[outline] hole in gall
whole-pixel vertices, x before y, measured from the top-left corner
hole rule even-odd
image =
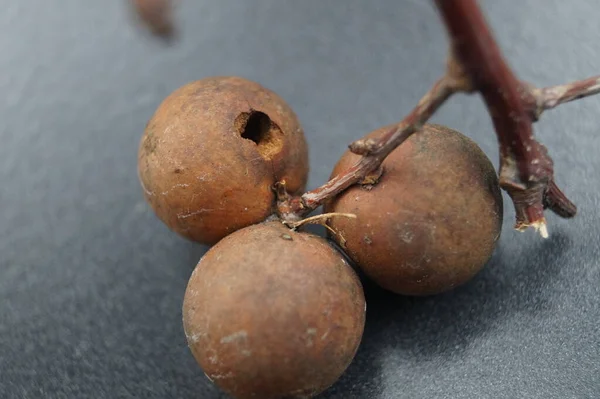
[[[250,140],[257,144],[257,145],[264,141],[268,136],[270,132],[271,126],[271,121],[269,117],[265,114],[257,111],[252,111],[249,116],[241,134],[243,138]]]

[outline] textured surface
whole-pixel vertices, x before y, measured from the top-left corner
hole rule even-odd
[[[223,398],[200,371],[185,343],[181,320],[181,306],[187,279],[205,248],[182,240],[161,224],[144,204],[135,169],[137,146],[146,122],[165,95],[188,81],[215,74],[235,74],[259,81],[282,96],[297,112],[307,135],[312,163],[309,187],[324,182],[347,143],[375,128],[402,118],[442,71],[446,47],[444,31],[430,2],[385,0],[324,2],[316,0],[180,1],[181,42],[170,48],[148,39],[129,19],[123,2],[83,2],[79,0],[0,1],[0,88],[0,117],[0,398]],[[368,312],[365,338],[355,361],[339,383],[326,392],[322,398],[592,398],[600,395],[600,176],[599,97],[566,105],[547,113],[535,129],[555,159],[557,181],[579,206],[580,216],[568,222],[549,216],[551,239],[543,241],[531,232],[522,234],[511,231],[514,210],[506,200],[504,232],[492,261],[471,283],[443,296],[424,299],[399,298],[368,287]],[[482,3],[510,63],[523,78],[541,86],[599,73],[598,41],[600,9],[595,1],[528,0],[512,10],[513,2],[488,0]],[[478,97],[457,96],[432,121],[451,126],[474,138],[493,160],[498,158],[491,124]]]
[[[370,279],[381,287],[399,294],[421,296],[437,294],[448,291],[472,279],[490,260],[500,236],[503,222],[503,200],[496,171],[492,163],[474,141],[462,134],[445,126],[428,123],[417,134],[413,134],[389,155],[382,164],[382,174],[375,186],[355,185],[324,206],[324,211],[354,214],[356,218],[332,218],[328,223],[336,233],[331,236]],[[361,157],[347,150],[334,167],[331,177],[343,173],[359,161]],[[363,140],[379,137],[394,128],[392,124],[363,135]]]
[[[140,146],[137,167],[141,185],[146,199],[157,216],[174,231],[198,243],[209,245],[214,244],[230,233],[263,220],[271,215],[275,195],[271,187],[278,181],[285,180],[289,192],[299,194],[305,190],[308,177],[308,154],[307,143],[297,117],[283,99],[257,83],[236,77],[211,77],[191,82],[176,90],[163,101],[148,123]]]
[[[183,307],[183,325],[190,349],[208,377],[225,391],[240,399],[301,399],[323,392],[335,383],[349,366],[359,347],[364,330],[366,311],[364,291],[358,277],[344,257],[325,240],[315,235],[292,231],[276,221],[247,227],[226,237],[205,253],[192,275],[186,291]]]

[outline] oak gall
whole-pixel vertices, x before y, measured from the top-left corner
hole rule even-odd
[[[333,384],[350,364],[361,341],[365,320],[365,300],[361,284],[355,273],[340,254],[322,238],[311,234],[292,231],[278,222],[267,222],[240,230],[224,238],[207,252],[196,267],[188,284],[183,305],[183,325],[191,351],[209,379],[235,398],[259,398],[263,399],[312,397]]]
[[[138,152],[138,170],[145,197],[157,215],[169,228],[190,239],[205,244],[213,244],[225,236],[239,229],[262,221],[271,215],[275,200],[272,186],[283,179],[290,194],[300,193],[305,188],[308,172],[308,151],[303,131],[293,111],[278,95],[257,83],[238,77],[212,77],[189,83],[178,89],[163,101],[147,124]]]
[[[477,144],[457,131],[438,125],[428,124],[392,152],[383,162],[383,174],[376,184],[368,186],[355,185],[326,204],[326,212],[354,213],[357,219],[331,218],[330,225],[337,233],[334,238],[366,274],[383,288],[405,295],[427,295],[443,292],[466,282],[482,269],[491,256],[501,232],[503,205],[497,177],[493,165]],[[333,169],[332,177],[352,166],[360,157],[347,151]],[[390,126],[371,132],[366,138],[372,138],[389,130]]]

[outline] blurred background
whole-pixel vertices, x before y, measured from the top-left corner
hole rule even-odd
[[[0,331],[0,398],[225,398],[203,375],[187,348],[181,322],[181,304],[188,277],[206,248],[177,237],[156,219],[144,201],[136,172],[137,147],[146,123],[165,96],[187,82],[213,75],[238,75],[259,82],[282,96],[299,115],[310,146],[310,189],[324,183],[347,144],[374,129],[400,120],[443,72],[447,46],[445,31],[431,2],[418,0],[293,1],[289,0],[220,1],[180,0],[175,14],[179,38],[169,45],[151,38],[133,16],[127,1],[36,0],[18,1],[0,0]],[[547,146],[555,162],[556,181],[579,207],[579,216],[567,222],[549,214],[550,239],[513,231],[514,211],[506,196],[504,229],[497,251],[485,270],[466,286],[436,297],[416,299],[393,296],[366,284],[369,310],[365,336],[356,359],[342,379],[321,398],[588,398],[600,396],[600,258],[599,96],[568,104],[547,113],[535,127],[539,139]],[[541,87],[600,74],[599,3],[589,0],[545,0],[499,1],[480,1],[509,63],[522,79]],[[478,96],[457,95],[431,121],[451,126],[476,140],[497,166],[497,145],[490,119]]]

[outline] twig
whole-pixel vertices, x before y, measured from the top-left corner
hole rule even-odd
[[[291,198],[287,201],[279,201],[279,213],[283,219],[295,220],[310,213],[328,199],[333,197],[353,185],[362,181],[379,168],[384,159],[398,146],[419,129],[448,98],[453,94],[460,91],[471,91],[470,82],[464,78],[462,71],[450,56],[446,74],[434,84],[417,105],[397,126],[383,134],[375,140],[359,140],[351,144],[350,148],[353,152],[363,155],[355,165],[342,174],[336,176],[322,186],[306,193],[299,197]]]
[[[532,100],[527,104],[531,109],[534,119],[537,120],[543,111],[551,109],[561,104],[579,99],[600,93],[600,76],[593,77],[576,81],[565,84],[543,88],[531,88],[530,92],[532,96]]]

